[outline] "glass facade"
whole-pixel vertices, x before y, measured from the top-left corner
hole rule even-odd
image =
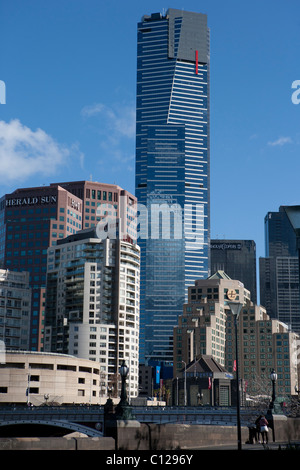
[[[43,334],[44,328],[46,275],[47,271],[47,248],[56,244],[57,240],[64,238],[68,233],[81,228],[81,212],[71,206],[71,194],[61,188],[45,186],[33,188],[21,188],[2,197],[0,201],[0,263],[6,270],[29,273],[29,283],[32,291],[30,325],[29,350],[34,351],[40,351],[43,346]],[[81,202],[75,196],[73,201]]]
[[[299,264],[295,233],[285,211],[284,206],[281,206],[278,212],[269,212],[265,218],[265,241],[266,257],[259,260],[260,280],[260,303],[265,306],[269,315],[291,326],[292,330],[298,333],[300,332],[299,288]]]
[[[210,224],[209,209],[209,33],[205,15],[170,9],[165,15],[155,14],[144,16],[138,25],[137,42],[137,103],[136,126],[136,194],[139,205],[138,243],[141,248],[141,301],[140,362],[151,360],[168,362],[173,360],[173,328],[177,323],[187,296],[187,289],[197,279],[208,277]]]
[[[251,298],[252,302],[257,303],[256,272],[256,245],[254,241],[250,240],[238,240],[216,239],[211,241],[211,273],[213,274],[218,271],[224,271],[231,279],[240,281],[244,284],[245,288],[251,292]]]

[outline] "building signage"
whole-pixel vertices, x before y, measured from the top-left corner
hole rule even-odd
[[[70,204],[70,206],[74,209],[78,211],[81,211],[81,206],[80,202],[77,201],[73,199],[71,199]]]
[[[40,205],[52,204],[56,204],[57,202],[57,196],[55,195],[48,195],[46,196],[22,197],[22,198],[7,199],[6,202],[6,207],[19,206]]]
[[[211,249],[226,250],[241,250],[242,245],[239,243],[221,243],[217,244],[213,244],[211,245]]]

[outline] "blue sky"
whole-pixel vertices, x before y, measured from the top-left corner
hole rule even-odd
[[[264,256],[264,217],[268,211],[277,211],[281,204],[299,204],[300,145],[300,106],[292,103],[292,83],[300,78],[299,56],[300,46],[300,0],[201,0],[174,0],[169,5],[156,1],[130,0],[126,2],[119,0],[0,0],[0,39],[1,49],[0,78],[6,85],[6,104],[0,104],[0,181],[1,195],[23,186],[37,186],[54,182],[86,179],[117,184],[134,193],[136,49],[136,26],[143,15],[178,8],[207,14],[211,37],[211,237],[252,239],[256,242],[258,256]]]

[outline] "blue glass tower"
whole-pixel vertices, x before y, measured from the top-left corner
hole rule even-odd
[[[209,147],[209,34],[206,15],[173,9],[169,9],[165,15],[159,13],[144,16],[138,25],[137,42],[137,101],[136,124],[136,194],[139,205],[139,244],[141,248],[140,347],[140,362],[156,361],[173,362],[173,331],[187,296],[187,287],[193,285],[195,280],[208,277],[210,228]]]

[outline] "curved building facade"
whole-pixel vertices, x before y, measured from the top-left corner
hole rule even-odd
[[[0,404],[30,404],[37,406],[47,403],[52,404],[103,404],[107,399],[102,393],[100,377],[100,364],[91,361],[74,357],[68,355],[51,353],[8,351],[5,355],[5,362],[0,364]]]

